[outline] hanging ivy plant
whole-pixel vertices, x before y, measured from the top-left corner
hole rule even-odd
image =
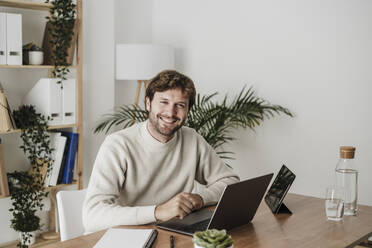
[[[67,61],[68,53],[68,48],[70,48],[74,33],[74,28],[76,17],[76,4],[74,4],[72,0],[55,0],[51,2],[52,6],[49,11],[51,16],[46,17],[51,24],[51,28],[48,30],[51,34],[51,39],[50,43],[53,48],[52,51],[52,60],[54,61],[54,65],[53,76],[59,79],[57,83],[61,83],[63,79],[64,81],[67,75],[70,71],[68,67],[69,65]],[[45,1],[49,4],[49,0]]]
[[[41,226],[39,217],[36,215],[36,211],[43,208],[42,200],[49,195],[45,190],[44,183],[44,179],[51,169],[51,165],[53,162],[52,154],[53,150],[50,146],[50,138],[47,130],[50,117],[45,118],[44,116],[36,112],[32,105],[22,105],[18,110],[14,110],[13,115],[17,128],[21,128],[21,136],[23,143],[20,147],[26,155],[31,165],[30,172],[18,171],[8,174],[11,197],[12,207],[8,210],[12,213],[11,226],[14,230],[21,232],[24,240],[29,240],[33,234],[29,232],[38,230]],[[17,246],[22,248],[28,246],[19,242]]]

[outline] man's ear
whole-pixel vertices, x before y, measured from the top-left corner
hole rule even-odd
[[[150,111],[151,103],[149,97],[146,97],[145,99],[146,109],[149,113]]]

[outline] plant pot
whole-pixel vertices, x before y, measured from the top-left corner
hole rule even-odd
[[[43,52],[41,51],[30,51],[28,52],[29,58],[29,64],[32,65],[39,65],[43,64]]]
[[[205,248],[203,247],[202,247],[196,244],[194,244],[194,248]],[[232,245],[229,247],[226,248],[232,248],[235,246],[233,245]]]
[[[33,232],[26,232],[25,234],[29,233],[30,235],[31,233],[31,237],[27,240],[23,240],[23,239],[22,235],[25,232],[19,232],[19,238],[22,245],[26,245],[28,246],[34,244],[36,239],[36,231],[31,231]]]

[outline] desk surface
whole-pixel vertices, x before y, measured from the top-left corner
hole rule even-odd
[[[313,248],[314,247],[345,247],[361,237],[372,231],[372,207],[368,206],[359,206],[358,216],[345,216],[343,221],[339,222],[327,221],[325,216],[324,199],[317,198],[293,194],[289,194],[285,199],[285,205],[294,213],[291,215],[283,214],[273,215],[267,206],[265,202],[262,202],[252,222],[252,223],[233,229],[229,231],[234,241],[234,248],[240,248],[263,247],[267,248],[274,247],[278,248],[297,247]],[[191,237],[158,229],[159,235],[153,247],[157,248],[162,247],[169,247],[169,236],[174,234],[176,247],[193,247]],[[93,247],[106,231],[101,231],[92,234],[80,237],[54,245],[46,246],[51,248],[56,247]],[[130,227],[133,228],[148,228],[153,226]]]

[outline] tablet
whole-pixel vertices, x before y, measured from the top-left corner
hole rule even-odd
[[[295,178],[296,177],[294,173],[288,169],[285,165],[283,165],[280,170],[270,188],[267,193],[265,197],[265,201],[273,213],[291,213],[291,211],[283,204],[283,200],[287,193]]]

